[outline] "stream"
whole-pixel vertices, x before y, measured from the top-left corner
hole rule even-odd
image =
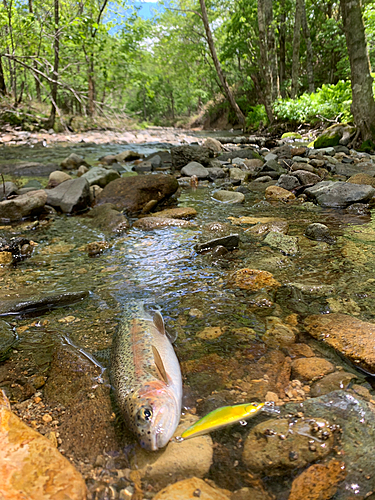
[[[157,456],[139,449],[118,415],[110,386],[108,353],[123,310],[134,299],[142,299],[147,307],[160,309],[168,331],[177,336],[174,346],[181,365],[184,387],[183,418],[203,416],[217,407],[252,401],[274,400],[284,418],[293,418],[306,407],[309,418],[323,418],[336,425],[341,418],[361,427],[359,412],[348,410],[336,418],[327,410],[326,395],[336,390],[330,401],[351,396],[366,415],[366,422],[371,420],[375,385],[373,377],[358,369],[324,343],[311,337],[304,327],[304,320],[312,314],[345,313],[366,322],[375,322],[374,270],[375,266],[375,224],[373,215],[353,215],[344,210],[322,208],[308,203],[264,203],[264,192],[249,191],[243,204],[220,203],[211,197],[221,184],[217,183],[181,187],[177,207],[193,207],[197,212],[194,228],[167,227],[148,231],[132,228],[117,236],[110,236],[94,227],[85,215],[72,216],[53,214],[45,225],[36,228],[30,221],[0,228],[0,237],[25,236],[36,243],[31,257],[13,266],[0,267],[0,299],[38,298],[66,292],[88,292],[88,297],[74,304],[31,314],[6,317],[18,338],[6,360],[0,362],[0,388],[4,389],[15,413],[29,425],[56,442],[57,447],[84,476],[91,499],[153,498],[167,484],[193,476],[206,478],[232,499],[274,499],[301,498],[290,493],[295,477],[312,464],[331,464],[344,459],[346,475],[335,474],[328,468],[321,482],[333,484],[333,493],[319,498],[375,498],[375,469],[372,465],[375,435],[373,427],[366,430],[371,439],[356,442],[355,449],[333,431],[323,454],[293,461],[291,453],[305,457],[307,445],[295,442],[288,452],[291,463],[276,459],[284,453],[278,443],[272,451],[262,450],[262,463],[246,456],[246,441],[252,429],[270,419],[277,425],[277,416],[265,413],[252,418],[244,427],[237,423],[200,439],[211,457],[190,467],[183,465],[195,454],[194,439],[186,441],[187,448],[181,455],[181,468],[162,461],[157,473],[146,474],[147,464],[153,464]],[[11,164],[20,160],[58,163],[72,152],[80,154],[91,164],[101,156],[132,149],[147,155],[161,148],[151,143],[134,145],[100,144],[55,145],[47,148],[19,146],[2,148],[2,163]],[[298,237],[298,249],[288,254],[268,245],[247,225],[237,220],[244,217],[285,219],[289,226],[288,235]],[[318,387],[319,380],[298,377],[290,366],[298,358],[311,360],[317,357],[329,363],[337,376]],[[252,289],[233,285],[234,273],[242,269],[267,271],[279,285]],[[212,252],[197,253],[194,247],[197,243],[233,233],[239,234],[240,247],[221,256]],[[304,236],[305,227],[316,222],[327,225],[337,243],[333,244],[310,240]],[[85,245],[105,240],[110,245],[100,256],[90,257]],[[280,332],[270,341],[272,327]],[[307,437],[311,451],[311,433],[308,429]],[[274,468],[267,462],[279,463]],[[305,431],[296,431],[300,438]]]

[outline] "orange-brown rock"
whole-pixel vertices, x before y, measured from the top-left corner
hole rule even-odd
[[[277,288],[282,285],[273,278],[272,274],[266,271],[245,268],[237,271],[232,274],[229,281],[229,284],[243,289],[247,289],[252,291],[256,291],[262,289],[270,290]]]
[[[368,174],[360,172],[350,177],[347,181],[347,182],[357,184],[364,184],[369,185],[373,187],[375,187],[375,178],[372,176]]]
[[[294,378],[307,381],[314,380],[328,374],[333,372],[336,368],[330,362],[322,358],[314,357],[309,358],[303,358],[297,359],[292,362],[292,373]]]
[[[176,219],[189,219],[194,217],[197,215],[197,211],[194,208],[190,207],[176,207],[178,208],[174,208],[166,209],[149,215],[152,217],[169,218]]]
[[[272,201],[281,201],[285,202],[289,201],[294,200],[296,199],[295,195],[289,191],[283,188],[276,186],[268,186],[265,191],[265,196],[267,200]]]
[[[81,475],[66,458],[61,455],[50,440],[30,428],[11,411],[9,403],[3,391],[0,392],[0,500],[63,500],[67,499],[74,500],[82,500],[86,498],[86,485]]]
[[[370,372],[375,374],[375,324],[363,321],[345,314],[334,313],[323,315],[313,315],[306,318],[304,325],[309,334],[315,338],[323,341],[345,356],[357,365]]]
[[[154,500],[195,500],[198,498],[201,500],[229,500],[229,496],[224,493],[224,491],[218,488],[214,488],[201,479],[195,477],[183,480],[170,485],[159,492],[154,498]]]
[[[332,460],[326,464],[314,464],[300,474],[293,482],[290,494],[288,500],[328,500],[334,496],[337,490],[337,486],[346,477],[345,464],[337,460]]]

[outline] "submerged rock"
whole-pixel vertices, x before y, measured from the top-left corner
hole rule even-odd
[[[239,192],[233,191],[219,190],[221,191],[216,191],[212,196],[213,199],[220,202],[225,203],[242,203],[245,199],[245,195]]]
[[[327,360],[323,358],[315,357],[309,358],[302,358],[294,360],[291,365],[292,369],[292,374],[294,378],[304,381],[311,381],[333,372],[335,369],[334,365]]]
[[[312,223],[306,228],[304,233],[306,237],[312,240],[325,242],[331,244],[335,243],[335,238],[331,234],[329,229],[326,225],[318,223]]]
[[[214,239],[201,243],[195,244],[194,248],[197,252],[201,252],[212,249],[218,246],[222,246],[229,250],[234,250],[232,249],[238,248],[239,242],[239,234],[232,234],[230,235],[221,237]]]
[[[164,217],[144,217],[134,222],[133,227],[145,230],[150,230],[157,229],[165,227],[176,227],[189,228],[196,227],[196,223],[190,221],[179,219],[175,219]]]
[[[307,317],[304,323],[305,328],[309,334],[315,338],[324,342],[346,357],[358,367],[373,374],[375,373],[375,324],[363,321],[348,315],[337,313],[322,315],[314,315]]]
[[[182,480],[170,485],[155,495],[153,500],[196,500],[196,498],[200,498],[203,500],[229,500],[230,497],[225,494],[224,491],[218,488],[214,488],[206,482],[201,479],[194,477]],[[264,496],[264,500],[266,500]]]
[[[231,276],[229,280],[229,285],[253,291],[257,291],[263,289],[268,290],[275,289],[281,286],[279,282],[274,279],[272,274],[266,271],[245,268],[234,272]]]
[[[68,498],[72,500],[85,500],[87,492],[85,482],[80,474],[66,458],[62,456],[50,440],[30,428],[13,413],[3,391],[0,391],[0,496],[5,499],[20,500],[26,498],[34,500],[54,500],[60,498]]]
[[[17,341],[17,337],[10,325],[4,321],[0,319],[0,361],[3,361],[8,355],[11,348],[15,343]]]
[[[95,226],[104,231],[115,232],[121,232],[129,228],[130,226],[128,219],[119,211],[115,207],[113,204],[107,203],[95,207],[87,213],[87,217],[90,218]]]
[[[296,255],[299,250],[298,241],[298,237],[286,235],[280,232],[270,231],[264,239],[263,242],[271,247],[275,248],[281,251],[285,255]]]
[[[6,298],[2,297],[0,304],[0,316],[34,313],[34,312],[39,311],[39,312],[57,307],[66,306],[80,301],[84,299],[88,296],[88,292],[67,292],[65,293],[48,295],[40,298],[32,299],[16,298],[18,299],[10,298]]]
[[[156,204],[164,201],[174,194],[178,188],[178,182],[173,176],[164,174],[158,174],[154,175],[144,175],[128,177],[117,179],[109,183],[98,196],[96,200],[96,205],[101,205],[105,203],[113,203],[117,209],[122,210],[130,214],[138,213],[150,202],[154,200]]]

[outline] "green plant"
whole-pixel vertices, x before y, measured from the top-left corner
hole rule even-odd
[[[267,115],[265,109],[264,105],[260,104],[253,106],[247,114],[246,119],[246,127],[250,129],[254,129],[258,128],[261,122],[265,125],[266,124],[268,123]]]

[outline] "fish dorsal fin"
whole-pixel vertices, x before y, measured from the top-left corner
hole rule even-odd
[[[165,329],[164,321],[162,316],[160,312],[158,311],[157,310],[154,314],[153,319],[154,324],[158,331],[161,333],[165,335],[166,334]]]
[[[155,364],[160,377],[168,386],[169,384],[167,374],[161,357],[159,352],[155,346],[152,346],[152,349],[154,357]]]

